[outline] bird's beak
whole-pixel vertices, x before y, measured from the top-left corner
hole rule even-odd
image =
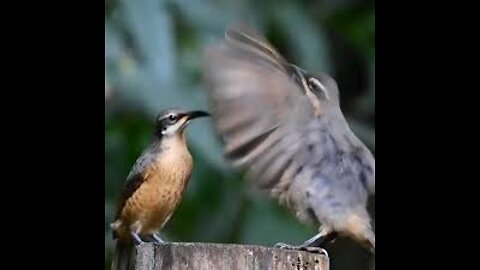
[[[204,111],[191,111],[183,114],[182,117],[183,118],[185,119],[180,129],[183,131],[190,121],[196,118],[205,117],[210,116],[210,114]]]
[[[197,118],[210,116],[210,114],[204,111],[189,111],[191,112],[187,112],[185,116],[187,117],[187,121],[190,120]]]

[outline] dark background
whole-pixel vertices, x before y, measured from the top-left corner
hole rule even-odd
[[[162,109],[173,106],[195,109],[206,109],[206,99],[200,79],[202,50],[208,44],[223,38],[223,32],[229,24],[240,20],[254,26],[264,33],[283,55],[292,62],[311,71],[327,71],[337,80],[341,95],[341,106],[352,128],[371,150],[375,153],[375,10],[373,1],[338,0],[333,1],[215,1],[106,0],[105,7],[105,268],[109,270],[113,244],[109,225],[112,221],[118,196],[126,176],[134,162],[151,138],[153,117]],[[318,232],[315,226],[299,224],[295,217],[263,194],[249,192],[241,171],[233,171],[222,156],[221,146],[209,121],[201,120],[192,124],[187,131],[189,146],[195,161],[194,173],[182,204],[163,231],[163,237],[170,241],[192,241],[270,245],[280,242],[299,243]],[[331,259],[331,269],[375,269],[374,258],[349,239],[340,239],[328,246]],[[374,206],[373,200],[370,209],[374,219]]]

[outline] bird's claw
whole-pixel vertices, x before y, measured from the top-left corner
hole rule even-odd
[[[300,247],[300,250],[303,251],[304,251],[317,254],[322,254],[328,257],[328,254],[326,250],[320,247]]]
[[[320,247],[306,246],[301,246],[303,245],[297,246],[291,245],[283,243],[278,243],[273,247],[288,250],[302,251],[311,252],[309,253],[323,254],[327,256],[328,258],[328,254],[326,250]]]
[[[280,243],[275,244],[274,246],[275,248],[286,249],[293,249],[294,246],[283,243],[280,242]]]
[[[145,242],[144,241],[139,239],[135,239],[135,245],[138,246],[145,244]]]

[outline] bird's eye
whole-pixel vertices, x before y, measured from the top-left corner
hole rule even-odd
[[[316,79],[312,78],[311,77],[308,81],[308,87],[312,90],[320,90],[318,88],[319,83]]]
[[[173,115],[169,115],[168,118],[168,120],[172,123],[176,121],[177,120],[177,116],[172,114]]]
[[[312,91],[322,93],[328,99],[329,99],[329,95],[327,90],[325,86],[318,80],[314,78],[310,78],[308,81],[308,86]]]
[[[308,86],[311,90],[315,90],[315,84],[311,81],[313,80],[308,80]]]

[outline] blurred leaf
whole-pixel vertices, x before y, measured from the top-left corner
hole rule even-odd
[[[375,113],[375,58],[373,58],[370,62],[369,69],[370,79],[369,77],[370,85],[368,92],[364,96],[359,98],[358,101],[358,111],[364,114],[364,115],[373,114]]]
[[[315,233],[313,229],[308,230],[309,226],[299,223],[292,214],[288,212],[284,209],[277,205],[275,201],[270,200],[266,197],[255,197],[250,203],[249,211],[245,219],[245,224],[243,230],[243,239],[245,244],[257,244],[271,246],[279,242],[283,242],[295,244],[300,244]]]
[[[363,50],[369,56],[373,55],[375,50],[375,13],[374,9],[367,6],[355,6],[339,11],[332,16],[329,23],[335,26],[335,30],[341,33],[359,48]]]
[[[373,128],[369,127],[362,123],[351,118],[347,118],[347,120],[352,130],[359,138],[361,140],[374,152],[375,152],[375,132]]]
[[[327,72],[332,72],[329,54],[328,43],[321,28],[315,24],[315,20],[305,15],[305,12],[296,4],[289,3],[289,4],[280,5],[276,10],[276,18],[275,22],[287,33],[287,39],[293,49],[294,57],[299,60],[297,64],[308,70],[315,70]],[[289,18],[289,20],[285,20],[285,18]],[[298,34],[300,30],[302,34]]]

